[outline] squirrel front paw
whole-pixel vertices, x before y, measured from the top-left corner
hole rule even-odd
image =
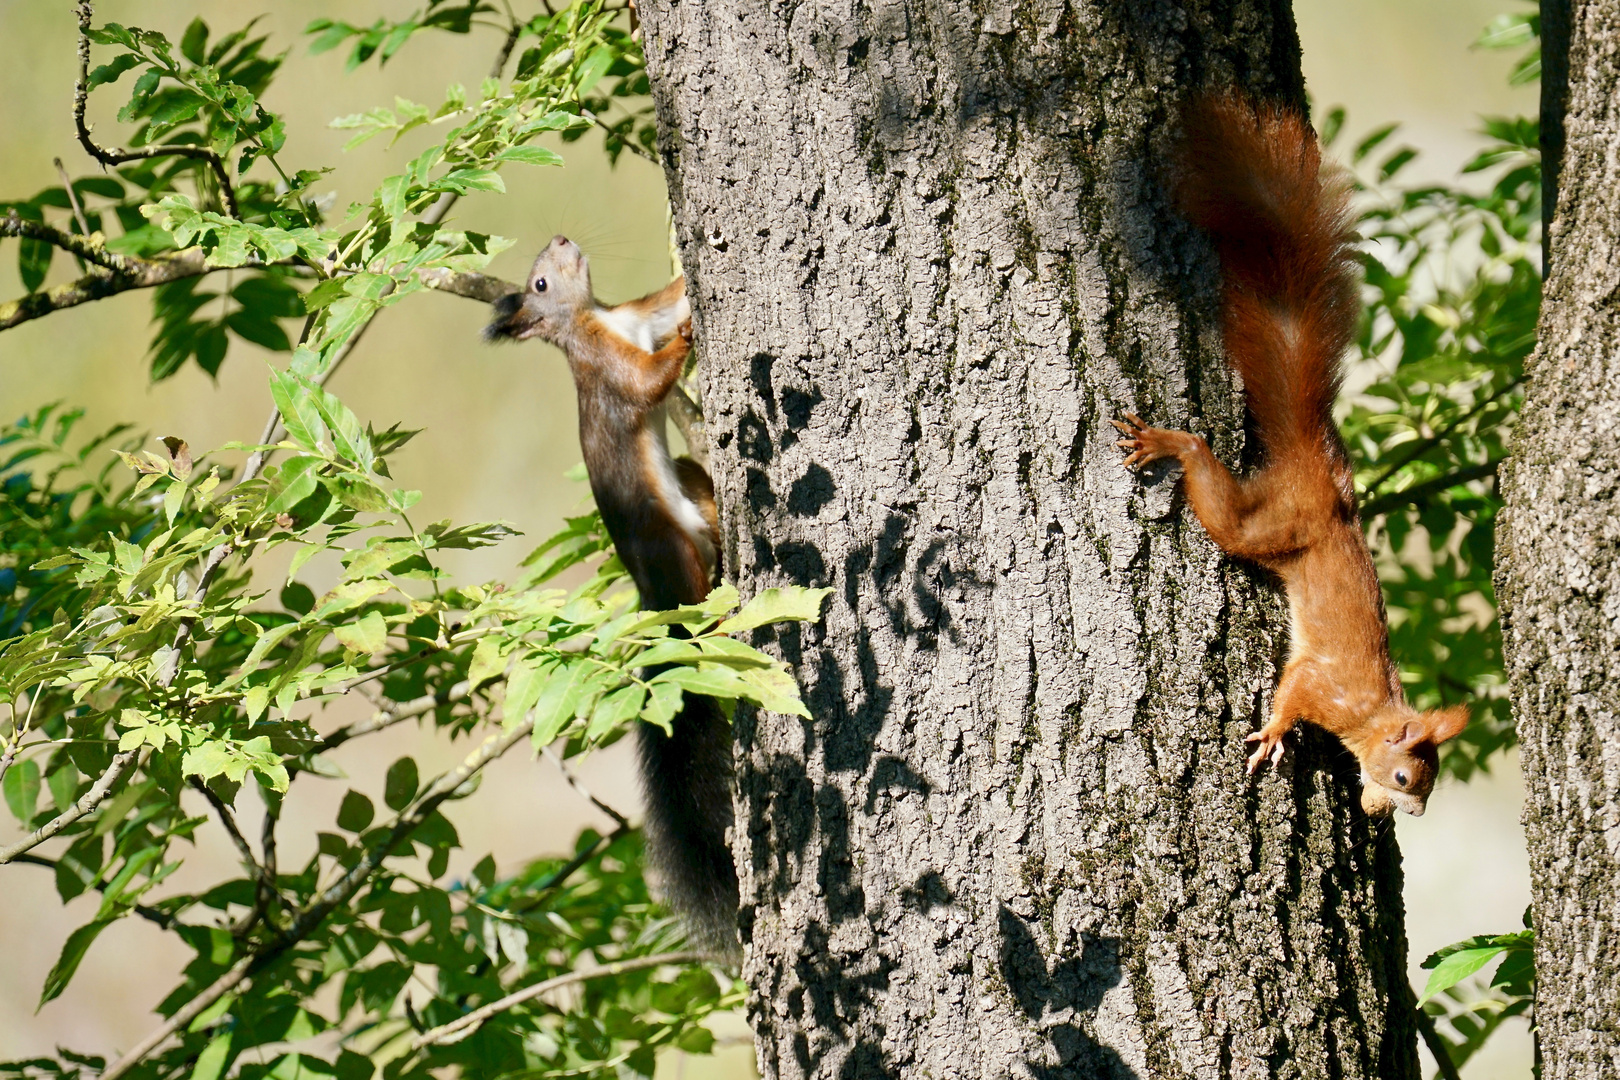
[[[1143,420],[1134,414],[1127,413],[1124,420],[1113,420],[1109,422],[1127,437],[1117,441],[1116,446],[1129,452],[1121,465],[1126,468],[1144,465],[1159,459],[1178,457],[1184,441],[1189,437],[1186,433],[1155,428],[1147,425]]]
[[[675,336],[683,341],[690,347],[694,339],[692,320],[688,317],[678,325],[675,330]]]
[[[1287,726],[1271,723],[1261,730],[1246,737],[1245,742],[1258,744],[1254,752],[1249,758],[1247,764],[1247,772],[1252,776],[1269,757],[1273,766],[1279,765],[1283,758],[1286,748],[1282,740],[1289,730]]]

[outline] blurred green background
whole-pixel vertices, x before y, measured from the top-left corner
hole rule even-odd
[[[560,355],[546,345],[490,347],[479,340],[486,309],[463,298],[433,294],[387,310],[331,385],[363,419],[425,429],[394,467],[401,484],[423,490],[421,520],[508,520],[533,539],[546,536],[576,507],[584,489],[562,476],[579,459],[572,383]],[[1399,138],[1423,151],[1407,180],[1450,178],[1478,146],[1478,115],[1536,112],[1535,89],[1506,86],[1511,56],[1468,47],[1487,20],[1512,6],[1504,0],[1306,0],[1296,5],[1309,88],[1318,106],[1345,105],[1352,137],[1386,121],[1403,122]],[[0,409],[12,417],[57,399],[86,408],[91,428],[128,420],[154,435],[180,435],[198,449],[256,437],[270,408],[263,364],[273,356],[236,340],[216,383],[192,364],[161,385],[149,383],[144,362],[151,298],[134,292],[0,333]],[[342,166],[329,186],[341,208],[414,154],[410,139],[390,153],[381,138],[346,154],[328,120],[402,97],[436,104],[450,81],[477,87],[498,44],[493,35],[422,35],[384,66],[344,73],[344,50],[310,58],[298,31],[317,15],[362,24],[410,9],[406,3],[193,0],[103,0],[96,18],[179,33],[197,13],[217,27],[233,27],[261,10],[274,47],[295,51],[265,103],[286,115],[290,137],[281,159],[295,167]],[[62,908],[48,873],[17,865],[5,870],[0,942],[8,961],[0,981],[0,1058],[22,1057],[60,1044],[82,1050],[127,1047],[153,1025],[151,1009],[184,955],[139,920],[124,920],[104,936],[67,994],[35,1014],[38,989],[65,936],[88,916],[89,896]],[[590,255],[598,294],[609,301],[642,295],[671,277],[663,176],[652,164],[627,154],[611,169],[596,137],[559,148],[565,168],[507,170],[508,195],[465,198],[454,210],[461,226],[519,240],[490,270],[520,280],[534,250],[559,231],[577,239]],[[1467,936],[1512,929],[1529,900],[1515,763],[1511,758],[1492,775],[1446,790],[1423,819],[1400,818],[1414,983],[1423,985],[1415,964],[1436,947]],[[6,0],[0,4],[0,93],[9,104],[0,120],[0,194],[22,198],[57,182],[55,156],[75,175],[90,169],[73,131],[70,107],[76,60],[72,6],[35,0]],[[484,784],[500,794],[464,804],[456,820],[470,850],[490,850],[511,864],[569,849],[579,827],[607,823],[546,764],[515,756],[492,769]],[[460,756],[430,732],[395,728],[392,745],[342,765],[360,782],[379,782],[385,763],[410,752],[427,768]],[[1469,1080],[1530,1075],[1530,1042],[1521,1022],[1498,1035],[1463,1071]],[[621,744],[593,759],[582,778],[594,793],[630,812],[637,804],[628,746]],[[661,1076],[750,1076],[751,1052],[739,1020],[721,1032],[727,1047],[717,1059],[666,1060]],[[466,555],[452,570],[481,578],[505,574],[528,549],[521,541]],[[121,97],[111,91],[91,100],[90,116],[104,142],[121,143],[126,134],[112,118]],[[0,299],[20,296],[13,245],[0,248]],[[201,877],[235,861],[223,845],[186,865]],[[289,821],[284,836],[314,836],[313,822]],[[328,822],[343,789],[333,785],[332,805],[307,808]],[[51,284],[72,276],[71,261],[56,259]],[[289,866],[309,856],[290,843],[282,858]]]

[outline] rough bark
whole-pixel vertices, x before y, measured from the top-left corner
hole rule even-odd
[[[1242,401],[1219,355],[1213,254],[1168,208],[1161,170],[1177,102],[1191,86],[1230,83],[1297,103],[1304,97],[1292,18],[1283,2],[882,3],[660,0],[640,4],[681,250],[694,306],[727,569],[746,594],[782,581],[835,587],[824,625],[777,638],[805,681],[814,721],[739,713],[737,829],[751,1017],[766,1077],[1417,1077],[1396,846],[1357,811],[1353,763],[1313,730],[1278,773],[1246,779],[1242,737],[1260,725],[1287,630],[1274,584],[1218,555],[1161,471],[1145,486],[1121,470],[1109,418],[1124,410],[1207,434],[1227,461],[1242,457]]]
[[[1507,506],[1498,531],[1498,591],[1502,606],[1505,653],[1526,781],[1525,818],[1537,939],[1537,1023],[1546,1080],[1595,1080],[1620,1075],[1620,520],[1614,504],[1620,485],[1620,313],[1613,300],[1620,283],[1620,163],[1612,151],[1620,135],[1620,2],[1573,2],[1568,5],[1567,63],[1555,56],[1547,72],[1567,71],[1568,87],[1548,86],[1545,97],[1565,100],[1556,204],[1537,350],[1527,365],[1527,391],[1503,488]]]

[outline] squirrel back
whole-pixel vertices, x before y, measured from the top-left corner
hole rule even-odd
[[[1350,222],[1348,185],[1322,167],[1316,136],[1305,119],[1293,111],[1271,103],[1254,104],[1231,92],[1198,96],[1185,110],[1174,194],[1183,215],[1212,239],[1224,276],[1223,327],[1228,362],[1242,378],[1260,439],[1271,459],[1326,454],[1336,465],[1344,463],[1344,451],[1330,413],[1342,380],[1340,357],[1353,339],[1360,305],[1357,293],[1355,235]]]
[[[665,437],[664,400],[678,378],[690,348],[690,311],[681,277],[646,297],[608,308],[595,301],[586,255],[569,239],[557,235],[536,259],[522,292],[499,300],[486,334],[491,340],[541,338],[564,350],[576,385],[581,447],[597,509],[646,610],[666,610],[706,599],[719,568],[713,484],[702,467],[688,458],[671,459]],[[668,735],[649,723],[638,724],[637,734],[646,812],[647,857],[669,905],[683,917],[695,943],[731,958],[737,953],[738,878],[726,834],[732,823],[732,730],[715,699],[688,693]]]
[[[1227,363],[1240,375],[1266,461],[1248,476],[1236,476],[1197,434],[1151,426],[1133,413],[1115,421],[1127,467],[1173,458],[1182,465],[1185,497],[1210,537],[1224,552],[1274,570],[1288,590],[1291,652],[1277,686],[1268,724],[1250,736],[1249,772],[1282,759],[1284,737],[1301,718],[1335,733],[1362,765],[1364,810],[1422,814],[1438,773],[1438,745],[1462,731],[1469,717],[1466,705],[1419,713],[1407,703],[1390,654],[1382,591],[1358,516],[1351,466],[1331,413],[1341,376],[1339,357],[1353,338],[1358,316],[1355,239],[1348,213],[1348,187],[1334,170],[1324,171],[1315,135],[1298,112],[1229,92],[1197,96],[1185,109],[1175,164],[1174,198],[1184,216],[1207,234],[1219,258],[1223,281],[1222,326]]]

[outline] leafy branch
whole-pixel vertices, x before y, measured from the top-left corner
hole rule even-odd
[[[164,156],[178,156],[200,161],[208,165],[215,177],[227,211],[233,219],[241,216],[234,186],[224,162],[219,154],[207,147],[180,143],[129,150],[101,147],[94,142],[85,118],[90,82],[89,64],[93,13],[92,0],[78,0],[77,9],[79,28],[78,53],[79,65],[74,97],[74,120],[79,141],[86,151],[105,167]]]

